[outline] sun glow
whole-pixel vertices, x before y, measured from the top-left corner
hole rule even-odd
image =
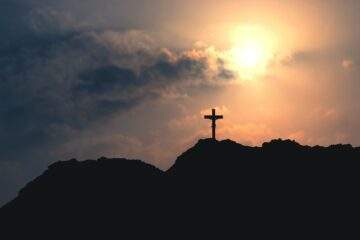
[[[227,55],[230,67],[234,70],[236,70],[242,78],[253,78],[264,73],[265,72],[270,61],[274,56],[275,46],[274,41],[270,34],[258,27],[251,27],[248,26],[244,27],[239,27],[232,31],[230,35],[231,43],[232,47],[228,50]]]
[[[232,49],[232,53],[233,61],[241,67],[248,68],[254,68],[261,64],[261,63],[264,59],[264,52],[262,48],[258,43],[254,42],[250,42],[242,46],[237,46]]]

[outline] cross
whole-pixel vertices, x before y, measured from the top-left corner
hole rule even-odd
[[[212,115],[206,115],[205,114],[204,119],[208,119],[212,121],[212,139],[215,140],[216,140],[216,121],[220,119],[223,119],[223,116],[221,115],[216,115],[216,109],[212,109]]]

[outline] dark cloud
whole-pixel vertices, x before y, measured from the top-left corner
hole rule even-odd
[[[89,123],[114,112],[125,110],[135,105],[140,101],[157,96],[163,87],[176,84],[187,79],[196,79],[203,78],[207,68],[206,61],[202,59],[198,60],[184,56],[180,56],[174,61],[167,60],[155,49],[150,59],[149,54],[143,54],[141,48],[131,54],[138,57],[149,58],[146,66],[132,66],[131,60],[123,59],[131,53],[116,52],[118,41],[112,47],[99,40],[106,33],[100,32],[93,32],[89,33],[81,33],[56,40],[47,44],[24,46],[22,50],[4,56],[0,59],[4,63],[0,69],[2,78],[0,96],[6,100],[1,102],[1,135],[0,139],[2,156],[6,158],[12,158],[20,152],[27,148],[32,149],[36,146],[51,142],[49,138],[49,131],[56,125],[66,125],[73,128],[85,127]],[[119,38],[125,37],[118,33]]]
[[[111,66],[107,66],[85,72],[80,75],[80,78],[82,81],[78,86],[76,90],[90,94],[102,94],[110,92],[117,89],[119,87],[128,87],[132,86],[141,85],[137,78],[135,73],[130,69],[122,68],[113,65]]]
[[[217,64],[218,64],[218,68],[219,72],[217,77],[221,79],[229,80],[230,79],[234,79],[235,77],[233,72],[225,67],[225,64],[223,60],[222,59],[218,59]]]
[[[0,32],[2,37],[0,39],[0,49],[6,46],[9,46],[13,41],[26,36],[30,34],[31,32],[24,16],[29,12],[31,8],[30,5],[23,1],[4,0],[0,2]]]

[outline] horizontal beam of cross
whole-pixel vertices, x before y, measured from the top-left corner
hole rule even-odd
[[[219,119],[223,119],[223,116],[221,115],[214,115],[216,116],[210,115],[205,115],[204,118],[207,119],[211,119],[209,120],[215,119],[215,120]]]

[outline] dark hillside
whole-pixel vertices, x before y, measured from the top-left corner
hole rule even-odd
[[[28,231],[13,231],[14,236],[32,232],[39,234],[54,230],[63,225],[61,232],[67,234],[74,233],[88,237],[94,234],[108,232],[120,237],[129,234],[133,236],[160,237],[160,229],[172,230],[176,236],[188,233],[190,229],[206,235],[212,230],[229,227],[242,236],[251,228],[258,228],[256,235],[264,236],[264,231],[273,232],[280,231],[295,235],[311,226],[317,225],[319,229],[344,219],[348,220],[358,216],[358,187],[360,183],[360,149],[347,145],[336,145],[328,147],[316,147],[303,146],[293,141],[274,140],[259,147],[249,147],[238,144],[230,140],[220,141],[206,139],[201,141],[178,157],[174,165],[166,172],[137,160],[113,159],[102,158],[96,161],[90,160],[82,162],[74,160],[54,163],[40,176],[25,186],[20,192],[18,197],[0,209],[0,220],[7,229],[28,229]]]

